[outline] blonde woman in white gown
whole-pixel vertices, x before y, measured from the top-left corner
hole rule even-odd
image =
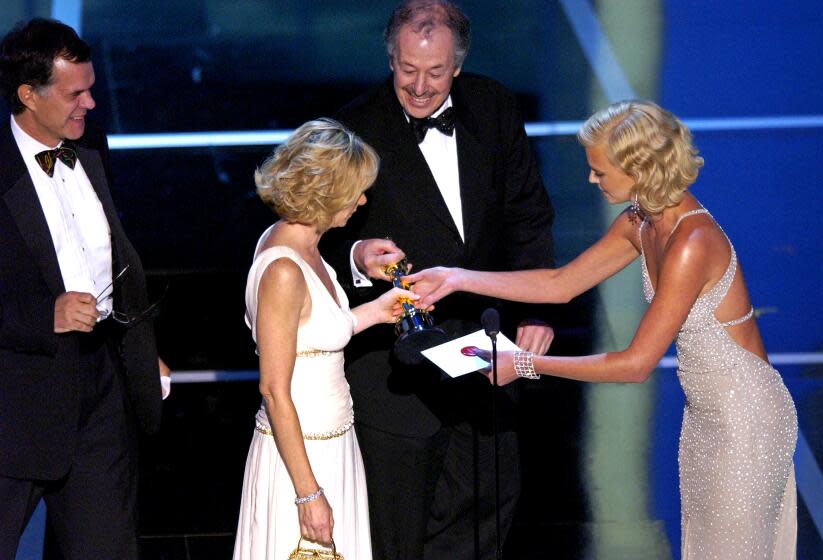
[[[792,560],[796,554],[796,493],[792,459],[797,437],[797,419],[794,404],[778,372],[769,364],[734,248],[718,224],[687,190],[696,179],[703,162],[692,145],[690,132],[675,116],[650,102],[630,101],[614,104],[590,117],[578,133],[591,169],[589,179],[610,203],[633,202],[613,223],[604,237],[570,263],[557,269],[495,273],[436,268],[407,277],[424,296],[417,304],[424,307],[454,291],[467,291],[519,301],[563,303],[591,288],[641,257],[644,292],[649,304],[632,341],[626,350],[582,357],[534,356],[526,352],[499,353],[498,382],[502,385],[520,377],[536,378],[540,374],[593,382],[644,382],[675,339],[677,344],[678,376],[686,397],[679,449],[682,536],[681,547],[683,560],[731,559]]]
[[[318,253],[318,241],[329,228],[342,226],[365,200],[364,192],[376,177],[379,159],[372,149],[339,123],[325,118],[302,125],[255,173],[259,196],[281,219],[265,231],[257,245],[246,288],[246,320],[257,345],[260,362],[260,389],[263,397],[247,459],[234,555],[235,560],[285,560],[303,537],[303,546],[319,548],[332,542],[347,560],[371,560],[367,497],[363,464],[353,428],[354,414],[343,367],[343,349],[352,334],[380,322],[392,322],[399,313],[398,297],[418,297],[396,288],[373,301],[350,310],[346,296],[336,280],[335,274]]]

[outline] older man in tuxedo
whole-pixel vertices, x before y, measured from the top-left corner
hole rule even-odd
[[[341,110],[337,116],[376,149],[381,158],[380,172],[365,207],[349,222],[349,226],[329,239],[326,251],[356,300],[385,290],[383,267],[407,255],[417,268],[439,265],[498,270],[552,266],[553,257],[551,230],[553,212],[530,148],[513,94],[491,79],[460,71],[469,45],[469,21],[454,4],[440,0],[412,0],[397,6],[384,32],[392,77]],[[357,432],[366,468],[375,559],[466,558],[495,557],[495,499],[490,405],[493,394],[487,379],[478,374],[450,380],[428,365],[407,367],[392,356],[393,331],[389,328],[355,336],[347,351],[347,373],[354,400]],[[468,294],[455,294],[440,302],[433,316],[451,339],[476,330],[484,308],[498,306],[510,336],[524,349],[545,354],[554,334],[537,307],[507,305]],[[519,491],[519,466],[511,394],[500,394],[497,402],[500,419],[501,541],[509,528]]]
[[[0,43],[0,90],[12,113],[0,122],[0,399],[0,558],[13,558],[21,534],[38,501],[43,497],[61,554],[66,559],[136,559],[136,434],[155,431],[160,423],[161,390],[153,328],[144,313],[149,307],[141,261],[123,231],[109,192],[108,153],[105,135],[87,125],[85,116],[96,105],[90,91],[95,79],[89,48],[70,27],[52,20],[36,19],[9,32]]]

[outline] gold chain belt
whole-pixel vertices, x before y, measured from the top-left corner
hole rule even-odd
[[[296,357],[310,357],[329,356],[337,354],[342,352],[342,350],[333,351],[321,350],[312,349],[312,350],[296,351]]]
[[[349,420],[339,427],[326,432],[304,433],[302,435],[304,440],[330,440],[342,436],[351,429],[354,423],[354,417],[352,416]],[[255,429],[262,434],[272,436],[273,432],[270,427],[264,425],[257,421]]]

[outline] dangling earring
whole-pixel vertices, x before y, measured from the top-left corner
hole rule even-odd
[[[642,221],[642,210],[639,204],[637,192],[635,192],[632,199],[629,209],[629,219],[632,224],[639,223],[637,222]]]

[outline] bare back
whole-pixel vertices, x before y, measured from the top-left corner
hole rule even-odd
[[[706,272],[706,280],[700,291],[695,304],[709,305],[715,319],[741,347],[765,360],[767,356],[755,321],[750,320],[752,307],[742,272],[738,265],[735,251],[726,235],[705,209],[699,208],[682,214],[671,229],[659,228],[646,220],[640,225],[638,239],[644,276],[644,291],[648,300],[657,292],[659,272],[676,240],[688,242],[689,236],[699,230],[704,239],[708,239],[710,250],[705,253],[703,266]]]
[[[677,294],[657,281],[678,282],[668,262],[684,255],[698,257],[691,265],[691,279],[700,278],[704,285],[691,291],[695,299],[677,334],[678,377],[686,398],[679,448],[679,461],[682,516],[682,556],[685,560],[739,556],[764,559],[791,558],[796,531],[795,490],[792,462],[797,433],[796,413],[792,400],[778,372],[767,362],[733,246],[705,209],[699,207],[681,214],[670,229],[648,227],[645,222],[639,229],[644,295],[651,302],[659,292],[671,300]],[[679,287],[688,291],[688,281]]]

